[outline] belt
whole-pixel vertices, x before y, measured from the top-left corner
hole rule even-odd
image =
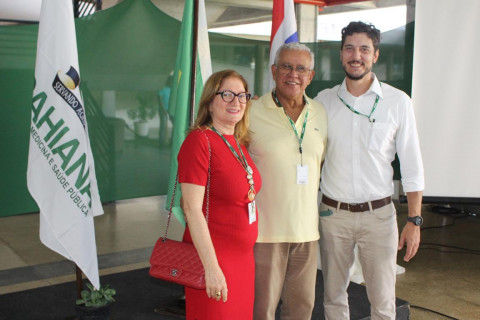
[[[359,212],[370,211],[369,202],[359,203],[346,203],[340,202],[339,209],[348,211],[353,212]],[[370,202],[373,210],[378,209],[386,205],[390,204],[392,201],[391,195],[382,199],[371,201]],[[323,203],[329,206],[337,208],[339,203],[339,202],[328,197],[324,195],[322,197],[322,203]]]

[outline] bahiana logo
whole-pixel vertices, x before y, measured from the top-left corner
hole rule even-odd
[[[61,71],[57,72],[59,77],[62,82],[68,89],[73,90],[78,86],[80,82],[80,78],[78,73],[75,68],[71,66],[68,72],[62,75]]]
[[[86,127],[85,118],[85,112],[81,102],[71,91],[77,88],[80,82],[80,78],[78,72],[72,65],[67,73],[63,73],[60,69],[55,77],[52,86],[55,91],[60,95],[75,112],[80,120],[84,128]]]

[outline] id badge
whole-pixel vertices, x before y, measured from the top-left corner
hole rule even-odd
[[[308,184],[308,165],[297,165],[297,184],[304,185]]]
[[[256,207],[255,200],[249,203],[248,202],[249,219],[249,224],[251,224],[256,221]]]

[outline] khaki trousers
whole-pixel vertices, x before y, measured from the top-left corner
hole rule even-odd
[[[325,320],[350,320],[348,298],[346,290],[349,283],[349,270],[354,261],[354,245],[358,245],[359,260],[362,267],[369,301],[371,305],[371,320],[387,319],[392,320],[396,319],[395,291],[396,269],[396,261],[398,242],[398,231],[395,208],[393,203],[372,211],[371,206],[369,211],[355,213],[331,207],[321,203],[320,208],[320,249],[322,269],[324,281],[324,298]]]
[[[255,258],[255,289],[254,320],[275,320],[275,313],[279,302],[281,299],[281,320],[311,320],[315,297],[315,291],[317,268],[318,246],[318,241],[302,243],[256,243],[254,248]]]

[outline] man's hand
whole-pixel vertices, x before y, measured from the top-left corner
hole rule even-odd
[[[413,258],[417,252],[420,244],[420,226],[417,226],[410,222],[407,222],[401,233],[400,239],[399,241],[398,250],[402,250],[405,244],[407,246],[405,255],[403,259],[407,262]]]
[[[414,257],[418,250],[420,243],[420,227],[411,222],[407,222],[402,231],[400,237],[398,248],[398,250],[402,250],[405,244],[407,247],[406,252],[404,257],[404,261],[408,262]],[[419,191],[417,192],[407,192],[408,212],[409,216],[421,216],[421,212],[422,198],[423,192]]]

